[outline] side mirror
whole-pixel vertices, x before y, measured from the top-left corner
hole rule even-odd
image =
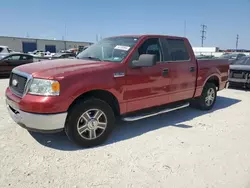
[[[156,65],[157,60],[156,55],[148,54],[143,54],[139,56],[139,60],[136,60],[132,61],[132,68],[147,67],[151,67],[155,65]]]

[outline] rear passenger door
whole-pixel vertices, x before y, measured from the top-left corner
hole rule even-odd
[[[191,52],[191,47],[186,39],[178,38],[162,38],[162,42],[164,50],[164,61],[168,64],[169,74],[170,78],[171,76],[171,81],[169,91],[169,98],[170,102],[174,102],[187,99],[192,98],[194,94],[196,86],[196,60],[192,57]]]

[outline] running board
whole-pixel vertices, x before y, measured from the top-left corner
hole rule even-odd
[[[158,115],[173,111],[184,108],[188,107],[190,105],[189,103],[185,103],[185,104],[174,106],[176,107],[170,108],[166,108],[160,111],[153,113],[145,113],[138,116],[134,115],[135,116],[132,116],[125,117],[121,120],[130,122],[132,121],[135,121],[147,118]]]

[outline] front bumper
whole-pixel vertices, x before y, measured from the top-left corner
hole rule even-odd
[[[233,78],[229,78],[228,82],[229,81],[230,82],[243,83],[249,83],[250,81],[250,79],[245,79]]]
[[[243,79],[233,78],[229,78],[228,82],[229,80],[229,86],[232,87],[248,87],[246,88],[250,87],[250,79],[249,78],[247,79]]]
[[[53,114],[37,114],[25,112],[19,109],[15,102],[7,98],[6,99],[6,103],[8,111],[12,119],[18,124],[22,127],[28,130],[36,132],[58,132],[64,129],[64,125],[66,120],[67,115],[66,111],[65,113]]]

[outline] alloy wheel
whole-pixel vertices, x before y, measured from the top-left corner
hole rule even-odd
[[[107,118],[104,112],[98,109],[90,109],[82,114],[78,120],[77,125],[77,130],[80,136],[85,139],[89,140],[93,140],[97,138],[102,135],[105,130],[107,126]]]
[[[213,88],[209,88],[207,92],[207,94],[205,98],[205,102],[207,106],[211,106],[213,103],[215,99],[215,92]]]

